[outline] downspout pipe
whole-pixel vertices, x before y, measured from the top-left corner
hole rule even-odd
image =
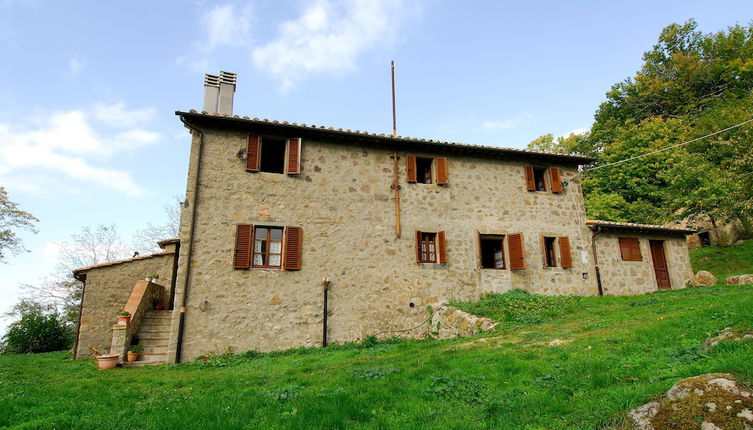
[[[591,243],[592,247],[592,251],[594,258],[594,262],[599,296],[603,296],[604,294],[601,278],[597,252],[596,247],[596,239],[602,232],[602,226],[596,226],[596,230],[592,234]]]
[[[187,253],[186,258],[186,274],[180,308],[180,313],[176,351],[176,363],[181,363],[181,357],[185,320],[185,314],[190,288],[192,269],[191,261],[192,257],[197,215],[197,205],[199,194],[199,187],[204,146],[204,135],[202,131],[191,125],[181,115],[180,119],[186,128],[199,135],[199,147],[197,159],[196,176],[194,184],[190,227]]]

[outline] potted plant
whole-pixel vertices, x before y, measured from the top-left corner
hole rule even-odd
[[[97,361],[98,368],[101,370],[107,370],[112,369],[116,367],[118,363],[119,355],[117,354],[104,354],[93,347],[89,347],[93,351]]]
[[[145,278],[146,281],[151,282],[155,282],[158,278],[159,280],[159,275],[157,274],[147,274]]]
[[[130,347],[127,353],[127,359],[128,363],[132,363],[138,360],[138,357],[141,352],[145,349],[141,346],[135,345]]]
[[[130,323],[131,319],[131,313],[125,310],[126,309],[121,309],[121,310],[119,314],[118,324],[121,325],[127,325]]]

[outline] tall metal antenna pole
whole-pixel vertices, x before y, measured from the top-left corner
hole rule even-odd
[[[395,77],[394,72],[395,68],[394,63],[394,59],[391,62],[391,67],[392,89],[392,104],[393,126],[393,137],[397,137],[396,128],[396,119],[395,96]]]

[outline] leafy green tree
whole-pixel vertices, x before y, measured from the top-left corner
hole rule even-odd
[[[19,319],[10,324],[9,328],[3,339],[2,352],[6,354],[14,354],[37,353],[64,350],[71,347],[73,340],[72,327],[65,323],[55,307],[28,300],[22,300],[12,310],[9,316],[15,316]]]
[[[34,223],[39,220],[29,213],[18,209],[18,205],[9,199],[4,187],[0,186],[0,262],[6,258],[6,250],[15,255],[25,250],[22,241],[16,234],[15,230],[20,229],[24,229],[36,233]]]

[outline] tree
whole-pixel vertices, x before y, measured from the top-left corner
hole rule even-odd
[[[614,85],[597,111],[590,134],[581,139],[578,153],[595,157],[597,161],[592,167],[601,166],[692,140],[753,118],[753,25],[729,27],[726,31],[710,34],[699,33],[695,20],[690,20],[683,24],[672,24],[663,30],[656,45],[643,55],[644,65],[634,76]],[[658,153],[629,162],[585,172],[583,185],[589,216],[599,215],[608,219],[660,223],[689,216],[739,218],[744,222],[753,215],[753,181],[748,180],[753,174],[753,123],[664,152]]]
[[[34,228],[34,224],[39,220],[29,213],[18,209],[18,205],[9,199],[4,187],[0,186],[0,262],[6,258],[6,250],[15,255],[26,250],[25,249],[21,240],[16,234],[14,230],[19,229],[27,230],[35,233],[38,231]]]
[[[173,204],[165,204],[163,208],[167,219],[165,223],[160,225],[155,225],[148,223],[146,227],[136,232],[134,236],[133,247],[141,253],[152,252],[157,252],[159,249],[157,243],[162,240],[179,237],[180,218],[182,205],[180,197],[175,195]]]
[[[3,337],[2,353],[15,354],[38,353],[64,350],[71,347],[73,340],[72,326],[63,320],[54,306],[46,305],[30,300],[21,300],[7,316],[15,317],[19,319],[10,324],[8,331]]]

